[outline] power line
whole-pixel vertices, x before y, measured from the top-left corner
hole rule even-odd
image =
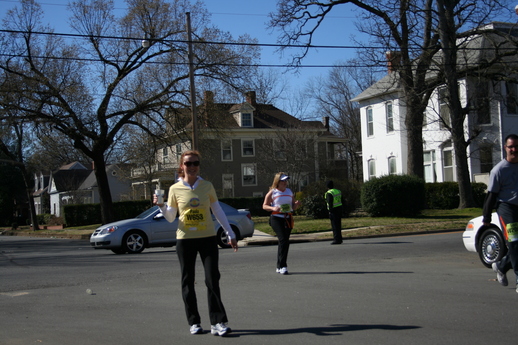
[[[285,45],[281,44],[269,44],[248,42],[229,42],[207,41],[194,41],[175,39],[145,39],[151,42],[157,42],[173,44],[174,43],[186,44],[190,43],[197,44],[229,45],[242,46],[271,47],[285,48],[328,49],[369,49],[386,50],[387,48],[372,46],[363,47],[349,46],[312,45],[298,44]],[[219,63],[218,66],[247,67],[262,67],[285,68],[295,67],[300,68],[319,68],[342,67],[371,68],[380,67],[378,63],[370,65],[346,64],[341,63],[328,65],[318,64],[308,65],[288,63],[284,64],[242,64],[230,63],[232,64]],[[143,39],[141,38],[116,36],[92,35],[64,33],[12,30],[1,29],[0,33],[13,34],[29,34],[65,37],[87,39],[108,39],[117,40],[136,41],[140,43]],[[101,60],[96,58],[45,56],[38,56],[32,55],[31,58],[44,59],[50,58],[58,60],[65,60],[92,62],[101,62]],[[185,62],[145,61],[144,64],[160,64],[183,65],[189,65]],[[0,53],[2,57],[14,58],[18,57],[23,58],[28,58],[28,55],[23,55],[4,53]],[[475,48],[463,47],[462,50],[490,50],[495,49],[490,47],[486,48],[478,47]],[[127,60],[111,60],[116,63],[122,63]],[[509,49],[516,50],[514,47]]]
[[[262,17],[268,17],[268,14],[254,13],[246,13],[224,12],[210,12],[211,15],[222,15],[239,16]],[[44,2],[39,2],[37,3],[43,6],[50,6],[67,7],[69,4],[63,4]],[[345,16],[327,15],[326,18],[339,19],[358,19],[354,16]],[[0,0],[0,2],[14,3],[17,4],[19,3],[19,0]],[[128,8],[122,7],[114,7],[115,10],[125,10]]]
[[[99,62],[101,62],[101,59],[89,58],[84,58],[76,57],[72,58],[68,57],[61,57],[57,56],[51,57],[47,56],[25,55],[20,55],[0,53],[0,57],[17,58],[29,58],[38,59],[49,59],[68,61]],[[289,64],[240,64],[234,63],[230,64],[226,63],[218,63],[217,66],[234,67],[268,67],[283,68],[296,67]],[[341,64],[334,64],[332,65],[297,65],[296,68],[319,68],[342,67],[360,67],[365,68],[378,67],[376,66],[370,66],[364,65],[364,66]],[[157,64],[161,65],[165,64],[172,65],[188,65],[188,62],[177,62],[155,61],[146,61],[145,64]],[[127,60],[112,60],[112,62],[119,63],[123,63]]]
[[[385,49],[382,47],[366,47],[352,46],[330,45],[292,44],[279,44],[265,43],[243,42],[230,42],[208,41],[192,41],[192,43],[199,44],[231,45],[240,46],[276,47],[279,48],[304,48],[327,49],[358,49],[362,48],[367,49]],[[85,38],[108,39],[123,40],[140,41],[144,38],[142,38],[115,36],[107,36],[64,33],[30,31],[31,34],[43,35],[58,36],[77,38]],[[171,43],[189,43],[189,40],[169,39],[154,39],[150,38],[149,41],[153,41]],[[0,32],[11,33],[27,34],[30,32],[18,30],[8,30],[2,29]]]

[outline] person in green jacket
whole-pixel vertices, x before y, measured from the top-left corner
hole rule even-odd
[[[333,181],[327,181],[326,185],[328,189],[324,196],[329,213],[329,216],[333,232],[333,241],[330,243],[333,245],[337,244],[341,244],[343,241],[341,230],[342,204],[341,191],[334,188],[334,184]]]

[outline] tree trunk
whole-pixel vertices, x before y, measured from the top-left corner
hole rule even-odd
[[[444,58],[444,73],[447,90],[447,103],[450,111],[451,127],[450,131],[454,149],[457,181],[459,186],[459,208],[475,207],[469,172],[467,152],[466,153],[467,145],[464,135],[464,121],[465,117],[460,100],[458,85],[457,62],[456,29],[454,20],[455,2],[450,2],[442,0],[438,0],[437,4],[440,19],[439,30],[439,34],[441,38],[441,45]]]
[[[416,176],[424,179],[424,169],[423,146],[422,132],[423,124],[423,114],[424,110],[420,103],[422,103],[420,99],[413,100],[408,100],[407,103],[405,121],[408,150],[407,157],[407,174]]]
[[[106,164],[103,155],[98,155],[95,157],[93,157],[94,165],[94,173],[96,177],[98,189],[100,204],[102,223],[106,224],[114,221],[113,208],[111,193],[108,181],[108,177],[106,171]]]
[[[29,212],[32,226],[34,230],[39,230],[39,225],[35,209],[34,201],[32,184],[31,183],[32,179],[28,175],[24,165],[23,164],[18,167],[19,168],[22,174],[23,179],[26,190],[27,200],[28,200]]]

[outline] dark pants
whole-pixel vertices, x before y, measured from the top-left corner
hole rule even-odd
[[[199,251],[205,273],[205,282],[207,289],[209,312],[211,326],[223,322],[228,322],[225,310],[220,295],[220,289],[219,284],[220,274],[218,266],[219,258],[219,254],[216,237],[208,237],[206,238],[177,240],[176,249],[181,268],[181,276],[182,296],[184,301],[186,313],[189,325],[198,324],[202,322],[198,311],[196,294],[195,289],[195,270],[197,254]]]
[[[287,221],[284,217],[270,216],[270,224],[277,236],[278,240],[277,268],[287,267],[287,260],[290,242],[289,241],[291,230]]]
[[[512,268],[516,276],[517,284],[518,282],[518,240],[513,242],[507,242],[508,250],[507,254],[497,264],[498,269],[502,272],[505,273]],[[508,224],[514,223],[518,223],[518,206],[506,203],[501,203],[497,205],[497,211],[500,218],[501,225],[502,229],[506,229]]]
[[[342,243],[343,241],[341,229],[342,209],[342,207],[333,207],[329,213],[329,216],[332,228],[333,234],[333,242],[336,243]]]

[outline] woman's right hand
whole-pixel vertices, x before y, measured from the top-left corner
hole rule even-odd
[[[158,198],[158,197],[155,193],[153,196],[153,205],[157,205],[157,206],[161,207],[165,204],[157,204]]]

